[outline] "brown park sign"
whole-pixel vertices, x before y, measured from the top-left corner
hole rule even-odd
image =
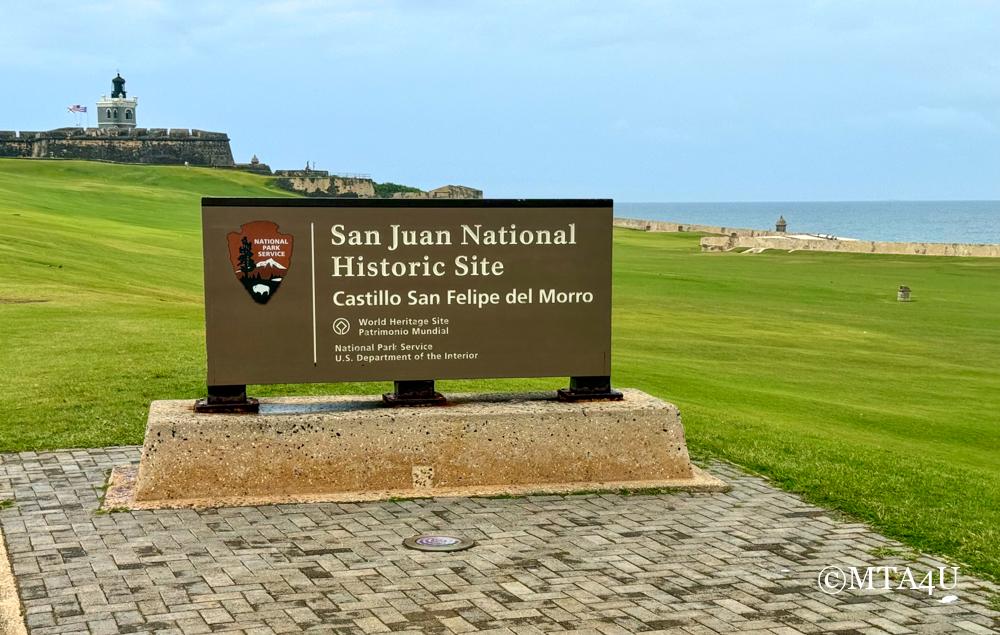
[[[250,199],[204,198],[202,205],[209,386],[384,380],[610,375],[612,212],[611,200],[508,200]]]

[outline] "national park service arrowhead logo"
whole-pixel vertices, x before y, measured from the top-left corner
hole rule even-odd
[[[241,225],[240,232],[230,232],[227,236],[230,260],[237,278],[243,285],[255,302],[265,305],[276,291],[287,274],[290,267],[293,243],[293,236],[289,234],[281,234],[276,223],[269,221],[255,221]]]

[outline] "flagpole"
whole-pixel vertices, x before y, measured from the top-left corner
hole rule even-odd
[[[86,126],[89,126],[89,110],[87,107],[77,104],[75,104],[68,107],[67,110],[75,115],[73,121],[76,127],[83,127],[85,120],[86,122]],[[87,116],[80,116],[84,114]]]

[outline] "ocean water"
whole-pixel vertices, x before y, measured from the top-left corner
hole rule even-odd
[[[780,214],[787,220],[789,233],[819,233],[851,238],[883,241],[965,243],[1000,243],[1000,201],[894,201],[695,203],[615,202],[615,216],[711,225],[772,230]]]

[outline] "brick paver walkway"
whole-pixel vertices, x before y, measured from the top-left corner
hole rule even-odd
[[[575,630],[596,633],[663,632],[698,634],[731,633],[997,633],[1000,615],[987,607],[996,587],[961,575],[957,589],[929,595],[911,591],[846,591],[833,597],[818,591],[816,577],[825,566],[907,565],[889,552],[902,547],[862,526],[834,519],[830,514],[722,463],[709,468],[734,486],[728,494],[610,495],[551,496],[509,499],[444,499],[358,504],[307,504],[261,507],[95,514],[106,473],[112,466],[137,462],[137,447],[0,455],[0,499],[15,498],[16,505],[0,512],[0,519],[31,633],[261,633],[312,632],[373,633],[394,631],[532,633]],[[480,541],[473,550],[451,554],[424,554],[401,547],[403,537],[434,530],[456,532]],[[923,571],[940,563],[923,557],[912,565]],[[954,603],[939,602],[945,593],[959,596]]]

